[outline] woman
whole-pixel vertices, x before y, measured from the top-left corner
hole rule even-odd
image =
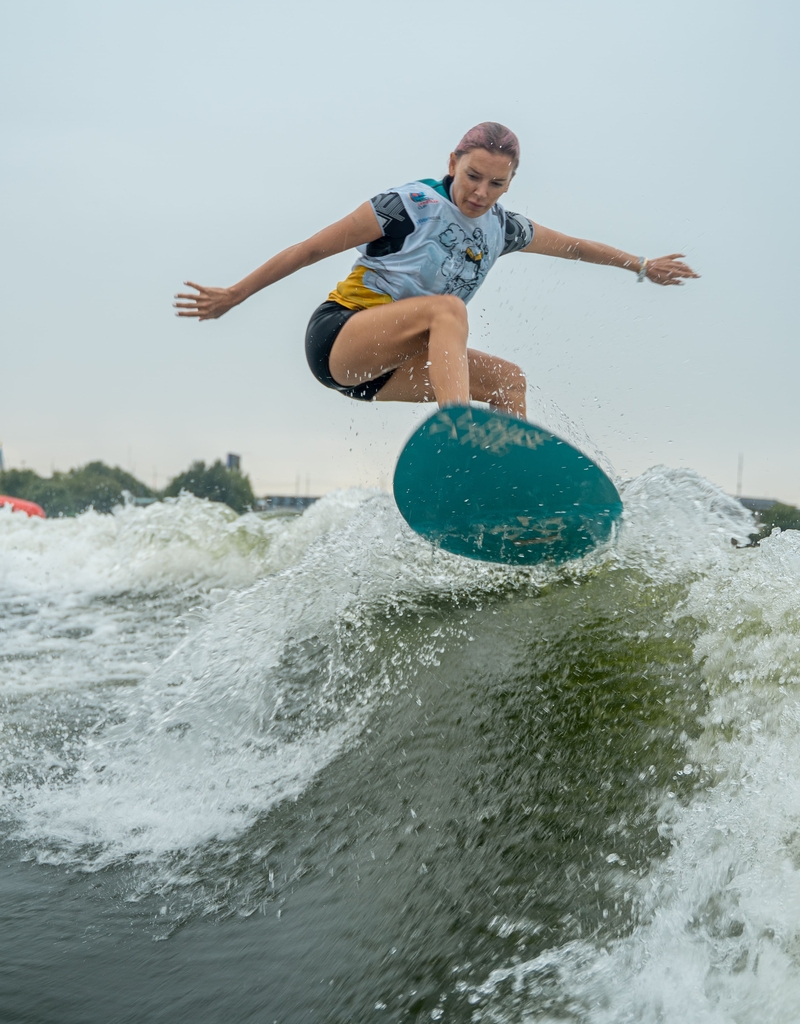
[[[312,237],[279,253],[231,288],[209,288],[186,281],[196,292],[176,295],[177,316],[216,319],[259,290],[323,258],[356,246],[361,254],[352,271],[313,314],[306,335],[306,353],[311,371],[322,384],[358,400],[425,402],[436,400],[440,406],[480,401],[508,414],[524,417],[526,380],[516,364],[468,347],[467,303],[499,256],[515,252],[534,253],[620,267],[662,285],[683,284],[683,279],[699,277],[675,254],[648,260],[600,243],[570,237],[505,210],[498,201],[508,189],[520,161],[517,135],[496,122],[485,122],[469,130],[449,158],[449,174],[440,182],[426,178],[377,196]]]

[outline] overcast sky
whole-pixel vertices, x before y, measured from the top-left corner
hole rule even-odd
[[[314,382],[304,361],[303,332],[310,313],[353,263],[348,253],[307,269],[251,299],[219,321],[201,324],[173,318],[172,295],[185,279],[230,285],[280,249],[313,233],[378,192],[416,178],[442,176],[449,152],[466,129],[485,118],[507,123],[521,137],[522,165],[504,204],[548,226],[652,256],[683,251],[703,278],[680,289],[641,285],[627,272],[522,254],[502,259],[469,307],[475,345],[519,361],[529,375],[531,419],[574,421],[625,477],[659,463],[693,468],[733,493],[739,453],[744,455],[744,493],[800,502],[798,303],[798,4],[695,0],[669,3],[511,0],[343,5],[326,0],[189,2],[0,1],[0,280],[2,284],[0,430],[6,464],[49,473],[100,458],[161,486],[191,461],[240,452],[257,492],[323,492],[340,485],[389,485],[397,452],[424,409],[352,402]]]

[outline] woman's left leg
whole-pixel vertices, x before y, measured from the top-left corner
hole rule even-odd
[[[526,378],[520,367],[504,359],[469,348],[467,352],[468,360],[470,397],[474,401],[485,402],[498,411],[522,418],[526,416]],[[428,375],[428,361],[426,352],[409,359],[395,370],[390,378],[377,394],[376,401],[435,402],[436,397]]]

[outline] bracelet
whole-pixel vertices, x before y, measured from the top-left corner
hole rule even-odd
[[[639,270],[637,274],[637,282],[641,283],[645,280],[647,273],[648,260],[643,257],[639,257]]]

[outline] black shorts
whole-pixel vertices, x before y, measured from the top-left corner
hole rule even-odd
[[[361,401],[373,401],[380,390],[393,374],[393,370],[353,386],[340,385],[330,374],[329,357],[334,343],[338,334],[348,319],[358,311],[349,309],[336,302],[329,300],[322,303],[311,316],[306,333],[305,347],[307,360],[312,373],[322,384],[347,396]]]

